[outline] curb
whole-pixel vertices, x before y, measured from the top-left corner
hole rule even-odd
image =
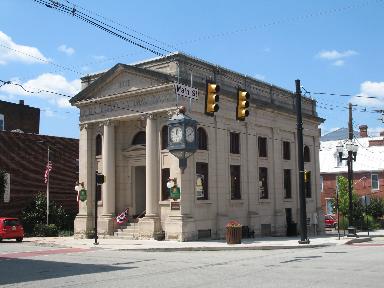
[[[344,244],[346,245],[351,245],[355,243],[360,243],[372,241],[372,237],[362,237],[358,238],[353,238],[349,240]]]
[[[333,246],[337,244],[312,244],[314,245],[298,246],[234,246],[212,247],[190,247],[156,248],[140,248],[130,249],[128,248],[112,249],[118,251],[130,251],[151,252],[171,252],[194,251],[223,251],[246,250],[267,250],[290,249],[295,249],[316,248],[320,248],[324,247]],[[104,249],[109,249],[108,247]]]

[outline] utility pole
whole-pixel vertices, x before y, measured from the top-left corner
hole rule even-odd
[[[303,145],[303,127],[301,105],[301,89],[300,80],[295,80],[296,88],[296,101],[297,123],[297,134],[298,156],[299,182],[300,211],[300,231],[301,239],[298,244],[309,244],[310,242],[307,235],[307,227],[306,200],[306,196],[304,192],[304,168]]]
[[[349,221],[348,230],[348,236],[351,237],[355,237],[356,235],[356,230],[353,225],[353,211],[352,192],[353,170],[353,151],[350,149],[348,149],[348,157],[347,161],[348,169],[348,183],[349,205],[349,212],[348,223]],[[349,120],[348,124],[349,134],[349,140],[351,144],[353,140],[353,135],[352,114],[352,103],[349,103]]]

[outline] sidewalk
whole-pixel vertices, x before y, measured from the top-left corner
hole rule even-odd
[[[339,241],[337,235],[327,235],[310,238],[310,244],[298,244],[299,237],[268,237],[243,239],[241,244],[228,245],[224,240],[193,241],[189,242],[167,241],[145,240],[137,240],[115,239],[107,238],[98,240],[99,245],[94,245],[94,239],[76,239],[73,237],[35,237],[25,238],[24,241],[33,243],[37,245],[56,247],[62,247],[83,248],[88,249],[93,248],[115,250],[156,251],[207,251],[230,250],[236,250],[240,249],[251,250],[290,249],[324,247],[327,246],[340,245],[371,241],[371,237],[367,237],[367,233],[358,233],[361,235],[357,238],[341,237]],[[372,237],[384,235],[384,230],[370,233]]]

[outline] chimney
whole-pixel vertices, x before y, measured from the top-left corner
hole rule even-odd
[[[19,105],[24,105],[24,100],[19,100]]]
[[[366,125],[361,125],[359,126],[360,134],[360,138],[363,138],[368,137],[367,128],[369,127]]]
[[[380,134],[380,136],[384,136],[384,131],[381,131]]]

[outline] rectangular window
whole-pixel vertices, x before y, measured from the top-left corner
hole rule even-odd
[[[9,203],[10,201],[10,175],[9,173],[5,173],[5,188],[3,198],[4,203]],[[0,202],[1,204],[1,200]]]
[[[334,214],[334,211],[333,206],[334,200],[332,199],[326,199],[326,214]]]
[[[379,190],[379,181],[378,174],[371,174],[371,186],[372,188],[370,189],[375,190]]]
[[[96,185],[96,195],[97,201],[101,201],[102,199],[102,185]]]
[[[269,198],[268,191],[268,169],[265,167],[259,167],[259,183],[260,195],[260,199],[267,199]]]
[[[230,153],[233,154],[240,154],[240,133],[230,132]]]
[[[291,185],[291,170],[289,169],[284,169],[284,189],[285,193],[284,198],[286,199],[290,199],[292,196],[291,190],[292,192]]]
[[[241,198],[241,189],[240,180],[241,182],[240,175],[240,166],[238,165],[230,165],[231,186],[231,200],[240,200]]]
[[[167,183],[169,179],[170,175],[170,168],[163,168],[161,171],[161,200],[163,201],[169,199],[169,190],[167,187]]]
[[[259,157],[267,157],[267,138],[265,137],[258,137],[258,147]]]
[[[312,172],[308,171],[308,175],[307,178],[308,176],[307,182],[304,183],[305,192],[306,196],[306,198],[310,198],[312,197],[311,192],[311,173]]]
[[[208,200],[208,163],[196,162],[196,184],[195,188],[196,194],[196,199],[199,200]]]
[[[321,192],[323,192],[324,186],[323,180],[323,176],[320,176]]]
[[[283,159],[285,160],[289,160],[291,159],[290,150],[290,142],[286,141],[283,141]]]
[[[0,131],[3,131],[4,129],[4,115],[2,114],[0,114]]]

